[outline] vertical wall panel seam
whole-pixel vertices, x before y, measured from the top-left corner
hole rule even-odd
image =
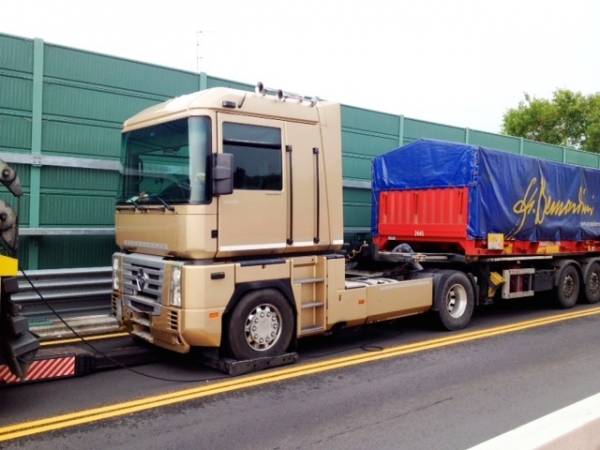
[[[404,144],[404,115],[400,115],[399,118],[399,127],[398,142],[399,146],[403,146]]]
[[[204,90],[208,88],[208,78],[206,73],[204,72],[200,72],[199,75],[199,90]]]
[[[31,140],[31,154],[40,156],[42,152],[42,124],[43,90],[44,52],[44,41],[36,37],[33,42],[33,72],[32,95],[32,117]],[[29,227],[39,227],[40,219],[40,196],[41,174],[41,166],[31,165],[30,171]],[[28,244],[29,262],[29,269],[38,269],[39,251],[39,244],[35,238],[29,240]]]
[[[524,154],[524,139],[525,138],[521,137],[519,139],[519,154],[522,155]]]

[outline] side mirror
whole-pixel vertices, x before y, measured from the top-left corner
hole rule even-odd
[[[234,159],[232,154],[226,154],[212,154],[211,157],[212,162],[211,166],[212,170],[211,174],[212,184],[212,192],[214,196],[227,195],[233,193],[233,175]]]
[[[3,161],[0,160],[0,182],[16,197],[20,197],[22,194],[22,190],[19,178],[14,170],[7,164]]]

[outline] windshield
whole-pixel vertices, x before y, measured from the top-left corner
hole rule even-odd
[[[180,204],[185,203],[208,203],[210,199],[207,187],[207,164],[208,156],[211,152],[211,122],[209,117],[190,117],[124,133],[123,138],[123,174],[122,191],[119,199],[120,203]]]

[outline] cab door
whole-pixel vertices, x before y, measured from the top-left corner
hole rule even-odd
[[[327,236],[326,232],[318,221],[322,221],[322,213],[323,205],[316,198],[320,195],[319,182],[319,171],[316,165],[319,164],[320,131],[317,125],[311,124],[287,122],[285,126],[286,144],[286,165],[288,174],[286,186],[288,191],[289,207],[289,215],[288,246],[300,249],[304,247],[312,247],[322,242]]]
[[[287,209],[287,200],[284,177],[283,123],[275,120],[252,118],[226,114],[218,114],[218,152],[233,154],[234,171],[233,194],[218,197],[218,254],[245,253],[266,253],[280,251],[286,247]]]

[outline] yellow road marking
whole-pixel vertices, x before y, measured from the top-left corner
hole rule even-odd
[[[198,386],[191,388],[101,407],[87,409],[67,414],[0,427],[0,442],[18,438],[90,423],[101,420],[109,419],[144,411],[228,392],[235,391],[347,367],[409,354],[487,338],[545,326],[573,319],[600,315],[600,307],[594,307],[583,311],[557,314],[544,317],[476,331],[459,333],[440,338],[396,346],[373,353],[363,353],[311,363],[300,364],[295,366]]]
[[[128,336],[130,334],[126,332],[117,332],[113,333],[110,333],[98,335],[84,336],[86,341],[93,341],[111,339]],[[73,338],[69,338],[54,340],[45,341],[40,343],[40,347],[46,347],[62,345],[76,343],[82,343],[81,339],[75,337]]]

